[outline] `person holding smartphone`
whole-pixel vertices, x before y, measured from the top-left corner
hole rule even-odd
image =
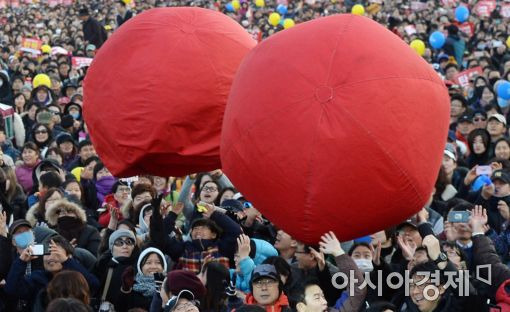
[[[154,295],[158,293],[167,271],[167,262],[163,253],[158,248],[149,247],[141,252],[136,265],[136,269],[132,266],[127,267],[122,274],[122,283],[119,295],[119,299],[116,306],[118,311],[127,311],[135,308],[139,308],[149,310]]]

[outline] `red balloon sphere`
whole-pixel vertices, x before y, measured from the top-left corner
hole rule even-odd
[[[200,8],[155,8],[136,16],[124,24],[109,38],[99,51],[87,73],[84,88],[84,115],[95,148],[108,169],[117,177],[141,174],[152,174],[164,176],[176,176],[221,168],[219,149],[222,121],[229,91],[235,74],[243,58],[256,43],[240,25],[230,18],[218,12]]]
[[[332,229],[341,240],[348,240],[378,231],[401,221],[420,210],[430,197],[441,162],[449,124],[449,96],[438,74],[404,42],[382,26],[367,18],[353,15],[335,15],[301,24],[272,36],[258,45],[245,57],[234,80],[224,119],[221,144],[221,154],[223,169],[239,190],[268,218],[295,238],[306,243],[317,243],[323,233]]]

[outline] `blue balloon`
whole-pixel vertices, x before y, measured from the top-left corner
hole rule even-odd
[[[498,97],[497,100],[498,105],[502,108],[504,108],[508,106],[509,105],[509,101],[507,100],[501,99],[503,98]]]
[[[498,97],[502,98],[504,100],[510,100],[510,82],[506,81],[502,81],[504,82],[499,83],[496,90]]]
[[[490,185],[492,182],[489,176],[485,175],[481,175],[477,177],[471,186],[471,190],[475,192],[479,190],[485,185]]]
[[[286,6],[282,4],[279,4],[277,7],[277,12],[282,15],[285,15],[286,14],[288,10]]]
[[[434,31],[429,37],[429,42],[431,46],[435,49],[439,49],[442,48],[445,43],[446,38],[445,37],[443,33],[439,31]]]
[[[230,2],[226,4],[226,9],[230,12],[234,12],[235,10],[231,2]]]
[[[468,18],[470,13],[468,8],[464,6],[460,6],[455,9],[455,17],[457,21],[462,23],[466,21],[467,21]]]

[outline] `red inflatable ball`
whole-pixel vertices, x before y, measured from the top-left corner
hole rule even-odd
[[[332,229],[341,240],[348,240],[375,232],[400,222],[421,209],[430,197],[441,163],[449,122],[449,96],[441,80],[434,70],[403,41],[380,25],[368,18],[351,15],[336,15],[304,23],[274,35],[261,43],[245,57],[234,80],[225,115],[222,133],[221,154],[223,169],[236,186],[265,216],[298,240],[308,243],[317,243],[323,233]]]
[[[87,73],[84,86],[84,114],[93,144],[108,169],[116,176],[123,177],[141,174],[153,174],[163,176],[179,176],[191,173],[221,168],[219,149],[222,121],[229,91],[235,74],[242,59],[256,43],[240,25],[226,15],[207,9],[186,7],[182,8],[160,8],[147,11],[133,18],[124,24],[109,38],[99,51]]]

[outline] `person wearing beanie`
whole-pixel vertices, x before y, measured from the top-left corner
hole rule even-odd
[[[156,196],[156,190],[150,185],[144,183],[140,184],[136,184],[132,189],[131,194],[131,201],[126,201],[122,207],[122,213],[123,217],[130,220],[134,224],[138,224],[139,220],[139,216],[141,208],[146,204],[150,203]]]
[[[196,219],[191,225],[191,241],[179,241],[172,233],[174,230],[177,217],[182,211],[184,207],[183,203],[179,203],[173,207],[164,220],[161,215],[160,209],[154,209],[151,219],[150,226],[151,240],[159,246],[162,246],[162,250],[172,258],[177,264],[178,268],[194,272],[199,273],[206,256],[211,257],[216,261],[222,263],[228,268],[234,265],[234,256],[237,238],[242,232],[241,226],[219,210],[219,208],[209,204],[205,204],[206,211],[203,214],[204,218]]]
[[[206,288],[197,276],[192,272],[181,270],[174,270],[168,273],[162,285],[161,290],[158,296],[154,296],[151,305],[150,311],[168,311],[177,310],[178,306],[187,303],[198,306],[198,302],[204,298],[206,293]],[[196,311],[199,311],[197,307]]]
[[[108,246],[109,250],[105,251],[99,258],[93,272],[100,280],[102,287],[100,293],[101,299],[108,301],[116,306],[119,302],[119,296],[121,292],[122,276],[126,268],[134,266],[138,257],[138,248],[136,245],[136,240],[135,233],[132,231],[124,229],[118,229],[111,234],[108,240]]]
[[[283,292],[283,284],[274,266],[270,264],[261,264],[254,269],[250,285],[251,289],[251,293],[246,298],[246,303],[249,304],[259,305],[263,306],[266,310],[268,312],[272,311],[281,312],[291,311],[287,296]]]
[[[167,263],[164,254],[158,249],[150,246],[141,252],[136,265],[136,269],[132,266],[127,267],[122,275],[122,282],[120,296],[116,307],[118,311],[127,311],[135,308],[139,308],[149,311],[153,296],[159,292],[158,286],[161,286],[167,270]]]

